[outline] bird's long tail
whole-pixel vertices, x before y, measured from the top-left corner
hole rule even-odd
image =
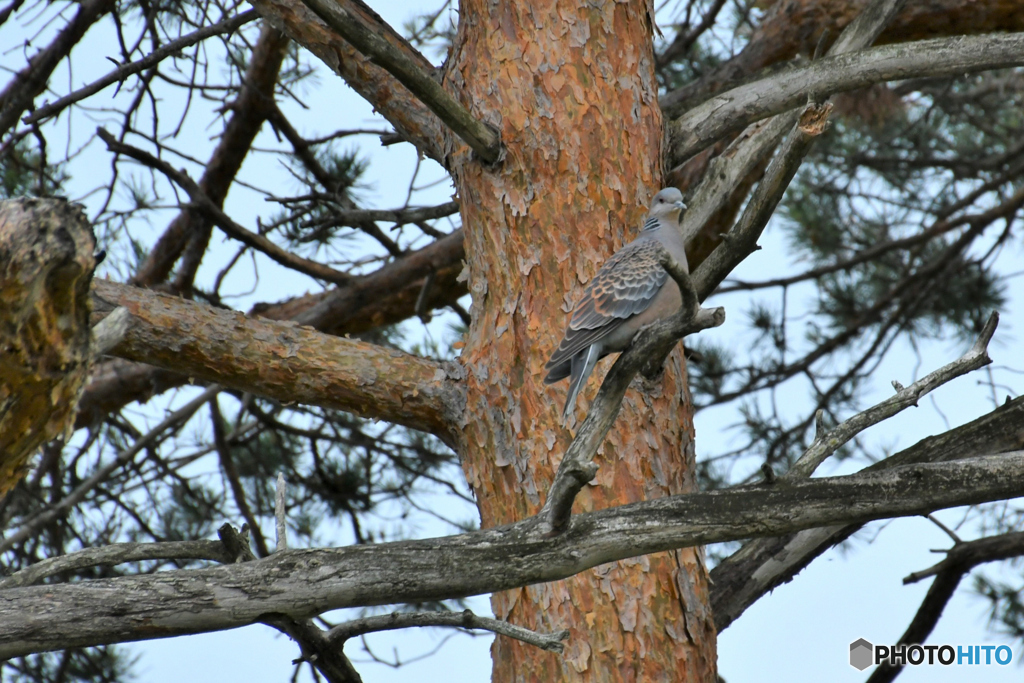
[[[600,355],[600,344],[593,344],[571,358],[571,367],[569,391],[563,413],[563,424],[567,423],[571,414],[575,409],[578,395],[593,370]]]

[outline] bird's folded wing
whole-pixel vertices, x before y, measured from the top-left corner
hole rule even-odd
[[[605,263],[585,290],[581,301],[577,304],[565,337],[545,367],[551,368],[564,362],[580,351],[611,333],[625,320],[647,309],[669,276],[660,264],[661,245],[651,238],[634,242],[626,246]]]

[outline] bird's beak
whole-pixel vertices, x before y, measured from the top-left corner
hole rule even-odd
[[[677,201],[679,202],[675,202],[674,206],[675,206],[680,210],[682,211],[687,209],[688,208],[686,204],[682,201]]]

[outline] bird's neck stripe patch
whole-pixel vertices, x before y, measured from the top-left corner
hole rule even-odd
[[[656,218],[649,218],[645,223],[643,227],[643,231],[651,230],[660,227],[660,221]]]

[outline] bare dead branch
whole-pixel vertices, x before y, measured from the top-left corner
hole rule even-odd
[[[759,119],[791,109],[809,97],[816,99],[882,82],[909,78],[950,76],[1024,64],[1024,33],[1015,33],[938,39],[898,45],[878,47],[847,54],[828,57],[804,67],[790,69],[718,95],[671,122],[668,128],[670,151],[675,160],[685,160],[729,133],[736,132]]]
[[[468,609],[461,612],[394,612],[388,615],[380,615],[362,618],[342,623],[330,629],[327,635],[331,643],[340,647],[347,639],[368,633],[415,627],[445,626],[468,629],[480,629],[513,638],[548,651],[561,653],[564,649],[563,641],[569,637],[569,631],[565,630],[550,634],[542,634],[501,620],[478,616]]]
[[[231,561],[223,544],[219,541],[200,540],[151,543],[118,543],[95,548],[89,548],[65,555],[48,558],[19,571],[0,581],[0,590],[34,584],[54,575],[96,566],[112,566],[125,563],[152,560],[208,560],[224,563]]]
[[[924,514],[933,510],[1017,496],[1024,492],[1024,451],[939,464],[912,465],[850,476],[801,480],[786,486],[761,486],[667,497],[574,516],[568,532],[549,538],[535,520],[443,538],[362,545],[333,549],[286,550],[261,560],[218,567],[4,590],[0,609],[0,657],[7,658],[51,649],[94,645],[235,628],[278,614],[300,619],[336,608],[456,598],[561,579],[602,563],[670,549],[752,537],[778,535],[823,525],[862,523],[873,519]],[[184,599],[193,608],[183,612],[180,607]],[[136,624],[144,614],[144,629]]]
[[[846,420],[825,434],[817,435],[812,444],[785,475],[787,479],[810,476],[818,466],[860,432],[897,414],[908,407],[917,406],[919,399],[947,382],[991,363],[987,348],[998,324],[999,315],[994,311],[986,322],[977,340],[965,354],[956,360],[936,370],[908,386],[899,388],[895,396],[890,397]]]

